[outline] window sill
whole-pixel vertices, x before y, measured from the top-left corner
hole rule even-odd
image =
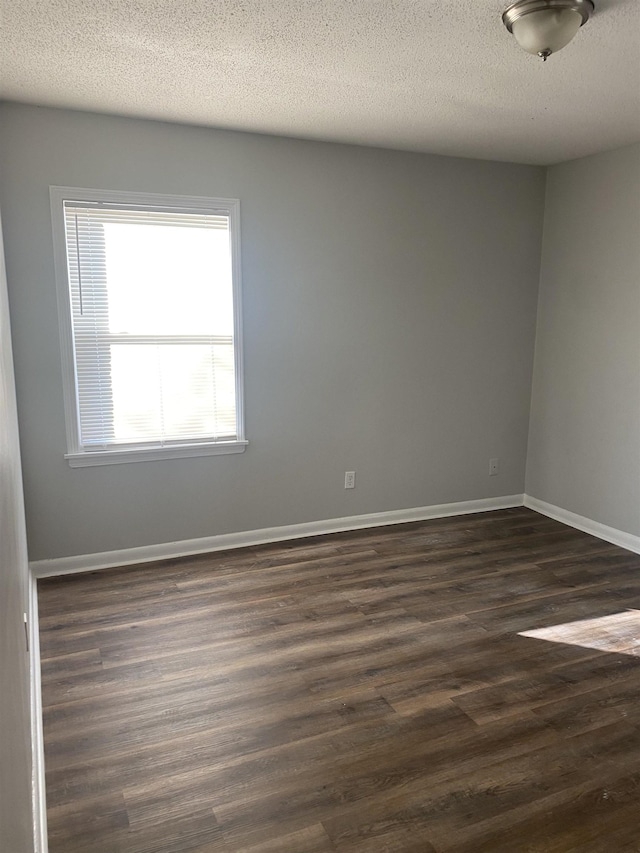
[[[80,452],[64,454],[71,468],[96,466],[145,461],[153,461],[189,457],[197,457],[213,455],[237,454],[245,451],[248,441],[243,440],[212,444],[201,444],[179,445],[151,448],[135,448]]]

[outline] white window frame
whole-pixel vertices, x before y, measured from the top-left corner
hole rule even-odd
[[[81,467],[186,457],[242,453],[248,444],[244,430],[242,317],[240,249],[240,202],[236,199],[212,198],[52,186],[50,192],[55,272],[57,291],[61,346],[62,370],[67,444],[65,457],[71,467]],[[80,202],[116,204],[125,204],[130,206],[174,208],[228,216],[230,232],[234,323],[235,390],[236,394],[237,436],[233,441],[207,441],[151,447],[142,444],[98,450],[82,449],[80,442],[79,407],[76,375],[72,312],[68,268],[64,213],[64,202]]]

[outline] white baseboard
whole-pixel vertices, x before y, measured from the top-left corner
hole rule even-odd
[[[48,853],[47,828],[43,730],[40,658],[37,586],[34,576],[30,573],[28,581],[29,609],[28,619],[29,625],[30,704],[31,708],[32,785],[32,808],[34,847],[35,853]]]
[[[560,522],[635,553],[640,554],[640,537],[603,524],[525,494],[524,499],[524,506]]]
[[[496,510],[522,506],[524,495],[514,495],[376,513],[224,534],[195,539],[117,550],[106,552],[36,561],[30,564],[33,575],[38,578],[62,575],[200,554],[345,531]]]

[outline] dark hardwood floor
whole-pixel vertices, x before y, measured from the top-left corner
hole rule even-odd
[[[290,853],[412,851],[590,853],[640,850],[640,611],[640,557],[521,508],[329,536],[39,582],[45,747],[50,853]]]

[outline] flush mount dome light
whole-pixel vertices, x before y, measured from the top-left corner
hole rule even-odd
[[[590,0],[518,0],[506,9],[502,16],[503,23],[514,36],[519,45],[528,52],[539,56],[545,61],[552,54],[566,46],[573,38],[594,10],[594,3]]]

